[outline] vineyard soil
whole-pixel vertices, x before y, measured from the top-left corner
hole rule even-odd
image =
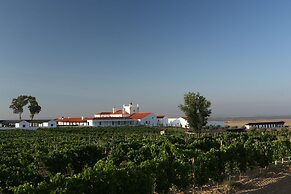
[[[205,186],[201,188],[192,188],[188,190],[185,194],[224,194],[228,193],[245,194],[249,193],[256,194],[266,194],[289,193],[291,190],[291,173],[290,164],[285,164],[283,165],[272,165],[267,168],[263,169],[257,169],[246,173],[242,176],[237,176],[232,178],[231,184],[228,182],[221,184],[214,185],[210,186]]]

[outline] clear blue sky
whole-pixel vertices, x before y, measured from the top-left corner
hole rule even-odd
[[[174,0],[113,1],[77,0],[5,0],[0,2],[0,65],[1,69],[0,82],[0,119],[18,118],[8,107],[13,97],[23,94],[36,96],[43,110],[36,118],[53,118],[61,116],[92,116],[94,112],[111,110],[113,106],[120,106],[128,102],[139,103],[142,111],[151,111],[175,116],[182,115],[177,106],[183,102],[183,94],[189,91],[199,92],[212,102],[213,116],[291,115],[291,1],[259,0]]]

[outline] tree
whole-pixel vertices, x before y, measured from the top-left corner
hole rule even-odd
[[[36,98],[32,96],[21,95],[16,98],[13,98],[13,99],[9,108],[13,109],[13,113],[18,114],[19,114],[19,120],[22,120],[23,107],[27,105],[29,102],[29,106],[28,106],[30,113],[30,117],[32,121],[34,117],[34,116],[40,112],[41,111],[41,107],[36,100]]]
[[[180,108],[182,112],[184,112],[187,118],[190,128],[193,128],[198,134],[201,132],[203,125],[204,127],[207,123],[208,117],[210,116],[211,112],[210,105],[211,107],[211,102],[207,100],[204,96],[202,96],[198,93],[189,92],[184,95],[184,104],[180,104],[179,107]]]
[[[28,106],[30,113],[30,117],[32,121],[36,113],[37,115],[41,110],[41,105],[40,107],[38,103],[35,98],[36,97],[31,97],[30,95],[29,100],[30,105]]]
[[[23,108],[26,104],[27,106],[28,100],[27,96],[23,95],[19,96],[17,98],[13,98],[13,99],[10,106],[8,107],[12,109],[13,109],[13,113],[15,114],[19,114],[19,120],[23,119],[22,118]]]

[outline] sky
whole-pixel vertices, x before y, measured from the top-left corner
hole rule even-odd
[[[291,1],[277,0],[173,0],[57,0],[2,0],[0,6],[0,119],[17,119],[18,115],[14,114],[9,107],[12,99],[20,95],[34,95],[43,109],[35,118],[48,118],[82,116],[92,116],[95,112],[111,111],[113,106],[119,107],[130,102],[140,105],[140,110],[166,114],[171,117],[184,115],[177,106],[183,102],[183,95],[188,92],[198,92],[212,102],[212,117],[239,116],[266,116],[291,115]],[[24,118],[29,118],[27,106],[24,111]]]

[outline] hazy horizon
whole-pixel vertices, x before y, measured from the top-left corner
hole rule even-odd
[[[168,1],[156,0],[141,1],[127,0],[122,1],[64,0],[60,1],[14,0],[15,1],[0,1],[0,64],[1,70],[0,83],[0,119],[17,119],[19,115],[13,114],[9,106],[12,99],[20,95],[31,95],[36,97],[42,107],[42,112],[34,118],[54,118],[64,116],[93,116],[94,112],[111,111],[113,106],[119,107],[130,102],[140,105],[142,111],[166,114],[172,117],[183,115],[177,107],[183,102],[183,95],[187,92],[198,92],[212,102],[212,117],[239,117],[291,115],[291,89],[289,72],[291,72],[291,20],[291,1],[253,0],[238,1],[226,0],[218,1],[202,0]],[[28,118],[28,111],[26,107],[23,118]]]

